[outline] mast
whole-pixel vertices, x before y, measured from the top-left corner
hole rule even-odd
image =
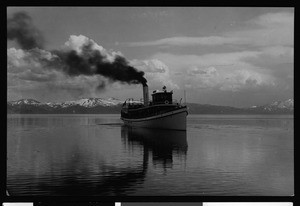
[[[186,91],[184,89],[184,100],[186,106]]]

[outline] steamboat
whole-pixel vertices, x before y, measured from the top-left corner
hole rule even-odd
[[[162,129],[182,130],[186,130],[186,118],[188,114],[188,110],[186,105],[181,104],[181,99],[179,103],[178,101],[172,99],[173,91],[167,91],[166,87],[164,86],[162,91],[157,90],[153,91],[152,96],[152,101],[149,100],[149,91],[147,85],[143,85],[143,101],[136,101],[131,98],[126,100],[123,105],[121,111],[121,118],[125,125],[135,127],[155,128]]]

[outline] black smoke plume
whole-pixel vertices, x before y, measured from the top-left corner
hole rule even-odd
[[[43,36],[39,30],[32,24],[32,20],[30,16],[27,13],[23,12],[16,12],[11,18],[7,19],[7,39],[12,40],[16,40],[20,46],[24,49],[41,48],[43,48],[44,40]]]
[[[139,71],[135,68],[129,65],[129,62],[122,56],[116,55],[114,60],[112,62],[107,60],[107,58],[97,50],[93,50],[90,44],[83,46],[81,53],[77,53],[75,50],[67,51],[54,51],[53,53],[59,57],[60,61],[60,66],[59,68],[63,70],[63,72],[71,76],[85,75],[90,76],[98,74],[107,78],[113,82],[118,81],[123,83],[134,84],[140,84],[146,85],[147,80],[144,77],[144,71]]]
[[[114,60],[108,60],[108,54],[104,52],[103,55],[99,50],[93,49],[93,44],[97,44],[95,42],[91,41],[83,45],[80,52],[73,50],[59,50],[51,51],[54,57],[50,59],[42,56],[39,49],[43,48],[44,39],[41,32],[36,28],[35,28],[29,15],[24,12],[18,12],[13,15],[13,17],[7,20],[7,39],[17,41],[23,49],[27,49],[31,53],[31,57],[37,58],[42,64],[48,68],[52,68],[63,71],[66,75],[73,76],[85,75],[87,76],[100,75],[105,77],[112,82],[118,81],[123,83],[134,84],[140,84],[146,85],[147,80],[144,77],[144,71],[139,71],[135,68],[129,65],[129,62],[122,56],[118,55],[114,55]],[[102,90],[105,86],[105,83],[101,82],[97,88]]]

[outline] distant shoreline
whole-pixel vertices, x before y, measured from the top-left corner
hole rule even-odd
[[[119,104],[112,103],[109,105],[102,105],[103,102],[92,102],[96,104],[82,104],[84,105],[76,104],[67,105],[63,104],[57,105],[52,105],[42,104],[33,100],[26,100],[15,103],[7,102],[7,113],[9,114],[13,113],[20,114],[120,114],[122,108],[122,104],[118,103]],[[294,110],[293,99],[292,102],[276,102],[264,105],[258,106],[241,108],[229,106],[220,106],[216,105],[204,104],[186,103],[188,110],[189,114],[205,114],[236,115],[234,114],[247,115],[253,114],[256,115],[270,115],[289,114],[294,115]]]

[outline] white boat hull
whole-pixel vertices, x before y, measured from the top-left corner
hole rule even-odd
[[[188,113],[186,108],[182,108],[175,111],[169,112],[162,114],[157,115],[146,118],[137,119],[133,119],[121,118],[124,122],[125,125],[135,127],[156,128],[163,129],[182,130],[186,130],[186,117]]]

